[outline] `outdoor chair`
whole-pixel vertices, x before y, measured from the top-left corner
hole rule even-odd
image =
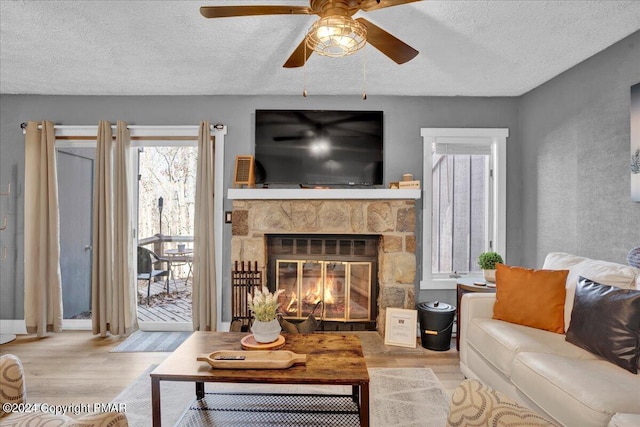
[[[158,277],[166,277],[166,282],[167,294],[169,291],[169,278],[171,270],[171,262],[169,259],[160,257],[152,251],[139,245],[137,251],[137,280],[147,280],[147,305],[149,305],[150,297],[151,279]],[[155,270],[154,265],[158,263],[166,263],[166,269],[162,270]]]

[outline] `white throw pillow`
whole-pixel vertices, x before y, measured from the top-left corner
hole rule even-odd
[[[575,290],[578,279],[581,276],[602,284],[614,286],[626,289],[636,289],[637,285],[636,281],[640,279],[640,270],[626,265],[600,260],[596,260],[560,252],[552,252],[547,255],[542,269],[558,270],[567,269],[570,271],[567,278],[564,316],[565,324],[565,332],[568,328],[570,323],[575,294]]]

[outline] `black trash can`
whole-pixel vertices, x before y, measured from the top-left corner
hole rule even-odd
[[[419,318],[422,346],[428,349],[438,351],[446,351],[450,349],[450,345],[453,325],[456,312],[456,307],[439,301],[427,302],[419,303],[417,307]]]

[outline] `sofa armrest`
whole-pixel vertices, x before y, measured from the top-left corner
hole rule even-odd
[[[128,422],[126,417],[123,413],[117,412],[106,412],[102,413],[91,413],[69,421],[63,424],[64,427],[128,427]]]
[[[640,425],[640,414],[622,413],[616,413],[611,419],[608,424],[608,427],[636,427]]]
[[[493,308],[495,301],[495,294],[491,293],[467,293],[462,296],[458,314],[459,318],[459,323],[460,329],[457,331],[459,339],[460,351],[460,360],[463,365],[467,365],[467,349],[466,334],[469,329],[469,324],[473,318],[492,318],[493,314]]]
[[[17,404],[26,402],[26,389],[24,379],[24,370],[19,358],[12,354],[0,355],[0,382],[2,391],[0,394],[0,405],[7,403]],[[9,414],[0,408],[0,418]]]
[[[469,293],[462,296],[461,303],[461,309],[462,315],[461,322],[465,317],[467,320],[474,318],[492,318],[493,314],[493,307],[495,303],[496,294],[492,293]]]

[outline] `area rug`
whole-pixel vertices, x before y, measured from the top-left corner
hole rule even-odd
[[[370,368],[370,405],[371,427],[439,427],[444,426],[448,411],[448,398],[446,392],[431,369],[425,368]],[[205,403],[195,400],[195,388],[193,383],[174,382],[161,382],[162,420],[164,426],[188,427],[199,425],[221,425],[211,419],[212,414],[208,411],[203,415],[202,409],[210,399],[223,397],[225,407],[242,406],[247,393],[255,393],[281,395],[286,393],[321,395],[318,399],[331,399],[331,395],[345,395],[350,393],[350,386],[273,385],[267,384],[205,384]],[[151,427],[150,371],[156,366],[152,366],[140,376],[110,403],[126,403],[126,413],[130,427]],[[349,423],[319,424],[311,416],[311,419],[278,419],[275,425],[291,427],[297,426],[302,427],[325,425],[338,425],[345,427]],[[268,424],[246,424],[244,419],[233,424],[233,418],[228,418],[225,426],[249,427]],[[240,417],[247,414],[239,413]]]
[[[193,332],[156,332],[136,331],[123,342],[109,352],[172,352],[190,336]]]

